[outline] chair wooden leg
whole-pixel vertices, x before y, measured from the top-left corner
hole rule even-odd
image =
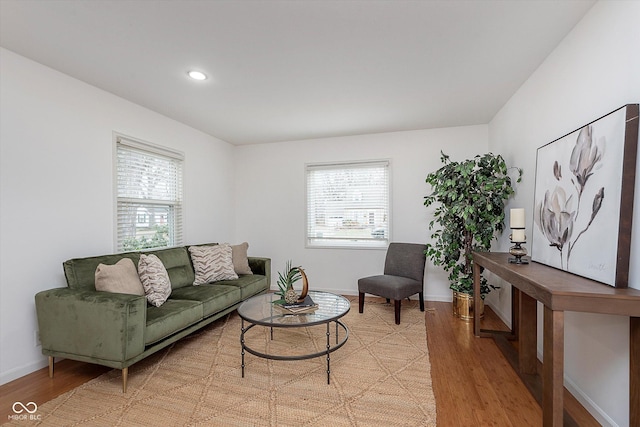
[[[54,358],[53,356],[49,356],[48,358],[49,376],[51,378],[55,377],[54,376]]]
[[[364,301],[365,293],[361,292],[359,294],[359,313],[363,313],[364,303]]]
[[[127,389],[128,371],[128,367],[122,369],[122,375],[123,393],[126,393]]]
[[[420,292],[419,295],[419,297],[420,311],[424,312],[425,311],[424,304],[424,297],[423,292]]]
[[[395,322],[398,326],[400,323],[400,316],[401,304],[401,300],[394,300]]]

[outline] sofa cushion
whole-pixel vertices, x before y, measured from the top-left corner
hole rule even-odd
[[[138,273],[143,286],[146,297],[149,303],[157,307],[161,306],[167,299],[171,293],[171,283],[167,271],[159,258],[153,254],[142,254],[138,264]]]
[[[147,306],[147,316],[145,332],[145,346],[161,340],[191,325],[196,323],[203,318],[203,307],[201,303],[197,301],[178,300],[174,299],[168,299],[161,307]]]
[[[186,247],[175,247],[173,248],[163,249],[146,252],[146,254],[153,254],[157,256],[163,264],[167,271],[170,279],[172,289],[176,289],[185,286],[189,286],[193,284],[195,278],[189,254]]]
[[[241,301],[241,291],[238,287],[221,285],[217,284],[207,284],[199,286],[191,286],[185,287],[175,290],[172,294],[171,299],[175,298],[181,300],[189,300],[201,302],[203,305],[203,316],[207,317],[225,309]]]
[[[237,275],[249,275],[253,274],[248,261],[248,245],[247,241],[237,245],[231,245],[232,251],[232,260],[234,269]]]
[[[210,246],[189,246],[189,250],[195,274],[195,278],[193,285],[197,286],[203,284],[223,280],[228,280],[237,279],[238,277],[233,268],[232,255],[232,250],[229,244],[222,244]]]
[[[244,300],[251,296],[255,295],[268,289],[268,283],[266,277],[261,275],[246,275],[240,276],[238,280],[223,281],[217,282],[212,286],[232,286],[240,289],[242,299]]]
[[[97,291],[101,291],[137,295],[144,295],[145,293],[136,268],[132,260],[128,258],[123,258],[113,265],[109,265],[100,263],[95,270],[95,286]]]

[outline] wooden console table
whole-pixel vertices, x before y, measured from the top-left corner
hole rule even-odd
[[[640,290],[616,288],[534,262],[519,265],[508,262],[509,253],[474,252],[474,335],[480,337],[497,337],[500,332],[481,329],[479,316],[480,286],[480,271],[482,267],[512,284],[512,330],[508,336],[519,341],[518,359],[516,368],[520,374],[533,374],[538,382],[537,369],[537,300],[544,304],[543,337],[542,394],[543,426],[563,426],[563,415],[564,327],[564,311],[572,311],[630,316],[630,346],[629,351],[630,367],[629,414],[630,426],[640,426]]]

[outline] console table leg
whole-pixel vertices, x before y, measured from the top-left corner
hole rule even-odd
[[[518,340],[520,332],[520,297],[521,291],[517,288],[511,285],[511,315],[512,323],[511,328],[513,335],[513,340]]]
[[[481,336],[480,315],[479,309],[480,305],[481,293],[480,286],[481,288],[480,267],[479,263],[473,263],[473,287],[474,291],[473,295],[474,299],[473,320],[474,335],[477,337]]]
[[[555,311],[546,306],[544,307],[543,370],[543,427],[563,427],[563,393],[564,389],[563,380],[564,346],[564,311]]]
[[[630,317],[630,349],[629,353],[630,365],[630,370],[629,374],[630,384],[629,419],[631,426],[640,426],[640,317]]]
[[[518,301],[516,304],[519,312],[518,317],[517,328],[513,332],[517,334],[519,342],[519,368],[522,373],[529,374],[537,374],[537,301],[526,293],[517,291]]]

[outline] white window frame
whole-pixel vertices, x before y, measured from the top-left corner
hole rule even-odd
[[[183,187],[184,153],[120,134],[114,133],[114,211],[114,221],[115,225],[114,240],[115,252],[122,252],[134,250],[148,250],[181,245],[183,241]],[[123,172],[130,169],[121,167],[121,161],[134,161],[144,156],[150,158],[155,158],[167,164],[170,174],[165,182],[167,188],[162,191],[157,191],[150,195],[144,195],[142,191],[135,195],[135,185],[131,186],[131,181],[127,181],[127,176]],[[153,238],[157,233],[153,230],[149,230],[148,235],[150,242],[144,247],[132,247],[126,244],[126,240],[132,236],[138,238],[139,228],[148,225],[138,223],[140,217],[150,221],[151,212],[161,212],[165,210],[166,216],[158,213],[154,214],[159,223],[168,225],[166,244],[153,245]],[[122,190],[128,183],[132,190],[127,193]],[[126,158],[121,156],[129,154]]]
[[[311,248],[371,249],[386,249],[391,239],[392,212],[391,187],[391,162],[387,159],[376,160],[321,163],[309,163],[305,165],[305,248]],[[356,237],[340,236],[325,237],[323,233],[319,230],[315,219],[319,212],[311,206],[314,196],[313,191],[310,187],[314,185],[312,175],[315,171],[344,170],[358,169],[365,167],[379,167],[386,171],[386,187],[380,195],[381,202],[387,205],[382,207],[377,206],[373,208],[379,213],[379,209],[385,209],[381,214],[386,218],[382,234],[375,234],[373,230],[380,230],[375,225],[375,221],[372,229],[362,230],[367,235],[360,235]],[[362,210],[362,206],[355,202],[352,207],[345,208],[353,211]],[[364,215],[373,216],[379,215],[371,212]],[[343,214],[343,222],[347,216]]]

